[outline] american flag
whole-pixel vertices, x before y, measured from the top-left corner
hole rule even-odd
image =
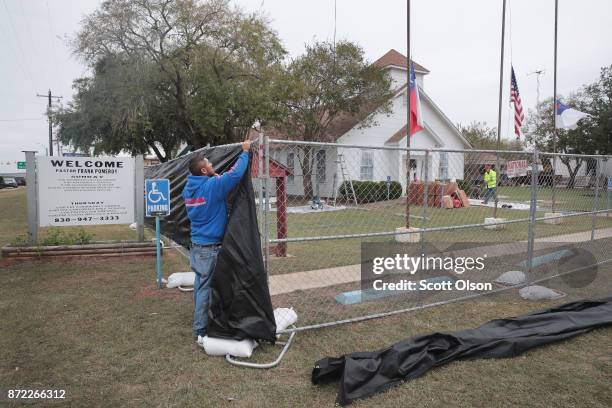
[[[514,106],[514,127],[515,133],[519,138],[521,135],[521,126],[524,119],[524,115],[523,111],[522,104],[516,79],[513,67],[511,69],[511,89],[510,93],[511,101]]]

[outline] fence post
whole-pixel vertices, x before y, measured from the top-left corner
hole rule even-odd
[[[144,212],[145,208],[144,199],[144,160],[143,155],[137,155],[135,158],[135,219],[137,228],[138,242],[144,242]]]
[[[287,239],[287,220],[286,205],[287,201],[286,182],[285,177],[278,177],[276,180],[276,202],[277,212],[276,210],[277,220],[276,224],[277,228],[277,239]],[[287,257],[287,242],[281,242],[276,245],[276,256],[281,257]]]
[[[26,162],[26,177],[27,199],[27,211],[28,229],[27,240],[29,245],[36,245],[38,242],[38,226],[39,222],[38,217],[37,177],[36,172],[36,162],[35,151],[24,151]]]
[[[531,274],[533,262],[533,257],[535,234],[535,225],[537,201],[538,175],[539,152],[538,152],[537,148],[534,148],[532,163],[531,189],[530,210],[530,219],[528,227],[528,236],[527,259],[527,272]]]
[[[264,212],[264,257],[264,263],[266,270],[268,269],[269,259],[270,254],[269,241],[268,221],[269,203],[269,191],[269,137],[266,135],[264,135],[264,156],[263,160],[264,174],[264,178],[263,182],[265,186],[263,194]]]
[[[429,181],[429,157],[430,153],[429,149],[425,151],[424,165],[425,167],[425,174],[423,192],[422,222],[421,223],[422,227],[420,232],[421,252],[423,254],[425,254],[425,230],[427,227],[427,214],[429,191],[428,187]]]
[[[596,221],[597,213],[595,212],[599,210],[599,198],[600,176],[600,170],[601,164],[599,156],[597,159],[595,173],[595,189],[594,206],[592,216],[591,242],[595,239],[595,233]]]
[[[607,171],[606,171],[606,175],[604,179],[604,183],[606,187],[607,205],[606,217],[610,217],[610,212],[612,201],[612,193],[611,188],[609,185],[611,178],[612,180],[612,175],[608,175]],[[608,168],[608,156],[603,157],[603,162],[602,166],[605,166],[606,170]]]
[[[263,136],[260,130],[259,137],[257,143],[258,165],[258,169],[257,173],[259,180],[258,192],[259,208],[259,218],[262,223],[261,230],[263,231],[265,227],[264,215],[265,209],[263,199],[264,184],[264,180],[263,173],[264,175],[263,164],[263,152],[264,148],[263,141]],[[264,257],[266,252],[265,247],[266,242],[264,237],[262,237],[261,244],[261,250]]]
[[[556,175],[557,159],[557,155],[553,156],[553,163],[552,165],[553,169],[553,173],[552,177],[553,177],[551,189],[551,211],[554,215],[555,211],[556,203]],[[554,150],[553,153],[557,153]]]

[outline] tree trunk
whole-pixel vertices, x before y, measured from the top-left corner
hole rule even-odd
[[[175,149],[175,144],[173,143],[166,143],[160,142],[164,151],[165,155],[165,160],[163,160],[164,162],[172,159]]]
[[[302,181],[304,193],[304,198],[311,200],[313,197],[313,185],[312,181],[313,159],[313,146],[305,146],[300,149],[302,149],[303,155],[300,161],[302,172],[303,177]]]
[[[183,80],[179,72],[176,72],[174,80],[176,104],[177,128],[180,129],[184,140],[191,140],[191,144],[197,149],[205,146],[207,142],[201,133],[196,129],[191,121],[187,111],[187,106],[185,94],[183,87]]]
[[[592,158],[588,158],[587,160],[586,158],[586,167],[587,165],[586,173],[591,176],[590,177],[589,182],[589,187],[592,187],[596,185],[597,179],[596,181],[597,169],[597,160]]]
[[[157,147],[154,142],[147,142],[147,144],[154,152],[160,161],[162,163],[167,161],[169,156],[168,152],[164,152],[167,154],[163,155],[161,152]]]
[[[568,188],[573,188],[575,184],[575,178],[578,171],[582,165],[582,159],[576,159],[576,165],[574,169],[572,169],[571,162],[571,158],[562,158],[561,160],[563,164],[567,167],[570,177],[568,181],[567,189]]]

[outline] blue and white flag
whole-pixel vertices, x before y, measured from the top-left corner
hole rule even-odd
[[[567,129],[576,129],[578,121],[586,117],[590,116],[589,114],[570,108],[564,104],[560,100],[556,100],[555,106],[555,110],[556,128]]]

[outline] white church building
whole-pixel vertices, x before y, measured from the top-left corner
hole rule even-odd
[[[384,181],[388,179],[401,182],[405,195],[406,175],[406,151],[379,148],[384,147],[406,147],[407,103],[407,60],[405,56],[392,49],[373,63],[386,71],[392,80],[392,85],[395,90],[390,113],[374,113],[376,106],[372,111],[338,118],[328,129],[325,139],[341,146],[318,146],[314,148],[314,163],[312,177],[314,194],[323,197],[332,197],[343,181],[358,180]],[[471,147],[469,143],[427,93],[424,84],[424,78],[429,72],[426,68],[414,62],[415,75],[419,89],[424,129],[412,136],[411,147],[417,149],[439,148],[454,149],[467,149]],[[303,153],[302,149],[285,145],[271,145],[270,157],[285,166],[294,174],[287,179],[287,194],[292,195],[303,195],[302,171],[300,163]],[[464,153],[434,153],[428,163],[429,180],[464,179]],[[411,151],[411,177],[420,180],[424,180],[425,168],[425,153],[421,151]],[[374,125],[369,127],[362,127],[360,118],[367,117],[371,114]],[[361,148],[341,147],[342,145],[351,146],[365,146]]]

